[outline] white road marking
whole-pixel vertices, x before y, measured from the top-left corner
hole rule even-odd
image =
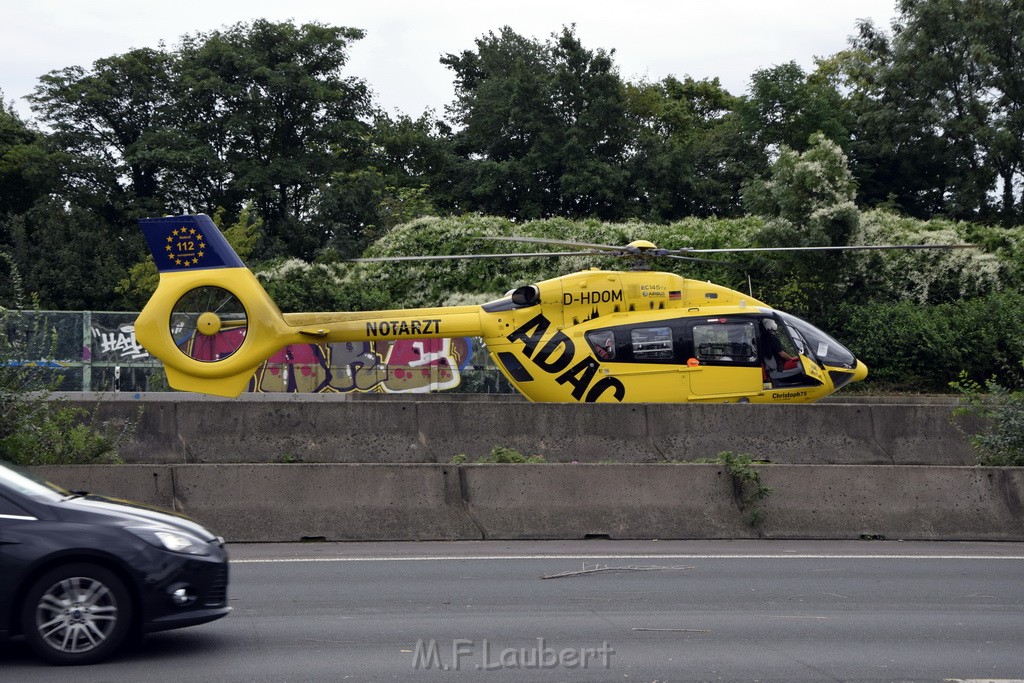
[[[1024,561],[1024,556],[986,555],[942,555],[880,554],[532,554],[528,555],[446,555],[390,556],[328,557],[266,558],[230,559],[231,564],[344,562],[437,562],[536,560],[650,560],[739,559],[743,560],[752,559],[774,560],[778,559],[875,560],[1003,560]]]

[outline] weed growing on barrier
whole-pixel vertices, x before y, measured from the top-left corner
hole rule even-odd
[[[985,382],[984,386],[967,378],[966,372],[961,371],[960,380],[950,385],[962,395],[963,403],[952,411],[954,425],[963,433],[967,434],[971,444],[978,452],[978,464],[989,466],[1024,466],[1024,390],[1013,391],[1003,386],[993,378]],[[962,423],[965,417],[980,418],[978,426],[969,433]]]
[[[545,458],[541,455],[524,455],[518,451],[513,449],[495,445],[489,454],[478,458],[474,462],[478,463],[497,464],[533,464],[546,463]],[[468,457],[464,454],[458,454],[452,458],[452,464],[463,464],[468,462]]]
[[[716,462],[726,467],[729,472],[732,482],[733,495],[741,513],[745,513],[748,525],[759,530],[765,515],[764,511],[761,506],[772,490],[761,482],[760,475],[753,467],[753,460],[747,455],[734,453],[730,451],[723,451],[718,454]]]
[[[48,406],[45,414],[35,421],[21,426],[18,431],[0,440],[0,458],[19,465],[108,464],[119,464],[124,462],[117,453],[135,428],[134,422],[128,424],[107,422],[99,423],[84,409],[66,406]]]
[[[0,252],[0,259],[9,267],[9,301],[0,302],[0,459],[21,465],[103,463],[119,463],[118,449],[135,430],[135,421],[126,424],[98,423],[93,413],[52,400],[51,395],[63,379],[56,364],[46,359],[53,358],[56,340],[55,332],[44,327],[44,318],[38,314],[38,303],[34,310],[24,311],[19,277],[12,259],[6,254]]]

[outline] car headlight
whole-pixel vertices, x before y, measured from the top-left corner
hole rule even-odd
[[[209,555],[210,551],[207,544],[195,536],[179,530],[158,526],[145,526],[143,527],[126,527],[126,530],[147,542],[159,548],[178,553],[194,555]]]

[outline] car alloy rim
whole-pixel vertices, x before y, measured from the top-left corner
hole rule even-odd
[[[39,634],[48,645],[56,650],[67,653],[79,653],[91,650],[101,645],[110,635],[117,623],[118,611],[115,597],[105,584],[88,577],[71,577],[54,584],[43,594],[36,608],[36,621]]]

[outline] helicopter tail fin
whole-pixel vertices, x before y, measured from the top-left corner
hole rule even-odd
[[[136,339],[155,357],[163,361],[169,384],[176,389],[225,396],[236,396],[244,391],[259,365],[289,341],[289,329],[279,309],[209,217],[199,214],[169,217],[141,219],[140,224],[160,275],[158,287],[135,322]]]
[[[159,273],[212,268],[244,268],[244,264],[211,219],[205,214],[141,219],[140,225],[157,267]]]

